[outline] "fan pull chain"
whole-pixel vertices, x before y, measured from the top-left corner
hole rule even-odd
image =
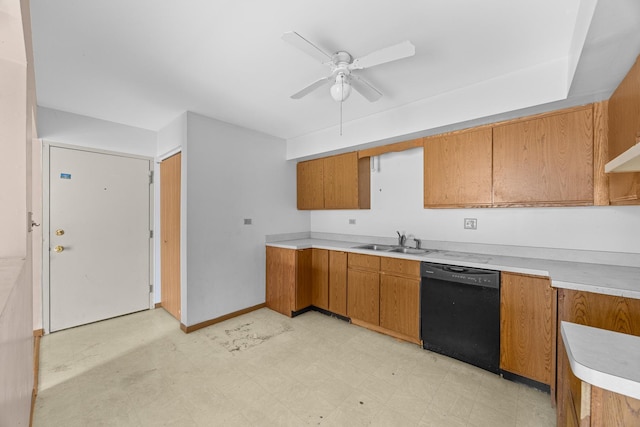
[[[342,136],[342,128],[343,112],[344,92],[344,78],[342,78],[341,81],[341,91],[340,110],[340,136]]]
[[[343,101],[341,101],[340,104],[340,136],[342,136],[342,115]]]

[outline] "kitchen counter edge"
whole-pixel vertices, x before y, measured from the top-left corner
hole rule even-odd
[[[640,399],[640,337],[562,321],[561,326],[561,332],[572,371],[581,380],[595,386],[636,399]]]

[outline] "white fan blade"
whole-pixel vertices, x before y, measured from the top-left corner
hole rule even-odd
[[[312,83],[303,89],[296,93],[290,96],[290,98],[295,99],[299,99],[329,82],[333,80],[332,76],[328,76],[320,79]]]
[[[371,53],[361,58],[355,59],[349,67],[351,69],[360,69],[369,68],[381,64],[401,59],[415,55],[415,46],[408,40],[398,44],[381,49]]]
[[[323,51],[312,43],[301,36],[297,33],[292,31],[282,34],[282,39],[290,44],[295,47],[304,52],[323,63],[330,62],[331,60],[331,56]]]
[[[351,80],[350,83],[353,88],[371,102],[374,102],[378,100],[382,97],[382,93],[380,92],[370,84],[355,74],[350,75]]]

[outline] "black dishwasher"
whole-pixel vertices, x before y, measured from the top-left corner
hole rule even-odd
[[[463,361],[495,373],[499,373],[500,331],[500,272],[490,270],[421,262],[421,337],[423,341],[423,348]]]

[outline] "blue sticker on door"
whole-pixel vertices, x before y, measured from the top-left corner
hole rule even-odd
[[[60,179],[71,179],[71,174],[67,173],[61,173],[60,175]]]

